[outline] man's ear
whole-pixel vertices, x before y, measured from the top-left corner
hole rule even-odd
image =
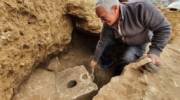
[[[119,11],[119,7],[117,5],[113,5],[115,6],[112,6],[112,9],[113,13],[117,14]]]

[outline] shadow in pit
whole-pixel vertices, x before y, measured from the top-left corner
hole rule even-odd
[[[49,68],[44,68],[50,71],[57,71],[59,72],[64,70],[68,68],[72,68],[72,67],[80,65],[84,65],[89,73],[91,73],[91,67],[89,66],[92,56],[94,56],[94,51],[96,47],[96,45],[99,39],[99,36],[89,32],[80,30],[73,30],[72,36],[72,40],[67,49],[61,53],[53,55],[50,55],[46,61],[45,62],[47,63],[43,63],[44,66],[48,66],[50,61],[51,60],[56,57],[58,57],[59,61],[60,63],[61,61],[61,67],[58,68],[54,70],[49,70]],[[94,96],[98,93],[99,89],[110,81],[110,80],[114,75],[113,71],[115,66],[114,64],[109,67],[110,68],[104,69],[102,68],[98,65],[95,70],[95,76],[94,83],[96,83],[98,87],[98,90],[88,94],[84,95],[83,96],[78,98],[77,100],[92,100]],[[77,84],[76,82],[72,80],[68,85],[68,87],[72,88]],[[119,72],[118,76],[120,74]]]
[[[81,30],[79,31],[80,30],[75,30],[73,33],[72,46],[72,48],[76,48],[81,47],[81,49],[87,53],[86,58],[82,58],[85,59],[87,59],[81,64],[85,65],[85,66],[89,73],[91,73],[91,67],[89,65],[91,59],[89,58],[92,57],[94,55],[94,51],[98,40],[99,40],[99,37],[97,36],[92,35],[91,33],[87,33],[87,32]],[[112,77],[119,75],[120,75],[124,67],[120,67],[116,73],[114,73],[115,69],[116,71],[117,63],[115,63],[110,66],[110,67],[105,69],[100,67],[100,65],[97,66],[95,70],[94,76],[95,76],[94,82],[97,84],[98,88],[98,90],[92,93],[88,96],[89,97],[83,100],[92,100],[92,99],[98,92],[100,88],[101,88],[110,81]]]

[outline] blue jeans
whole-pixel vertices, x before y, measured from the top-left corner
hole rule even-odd
[[[113,64],[111,63],[115,63],[115,64],[119,69],[122,66],[124,66],[129,63],[132,62],[136,61],[139,58],[144,54],[145,50],[147,44],[139,45],[129,45],[122,43],[117,42],[113,43],[105,49],[105,50],[102,55],[100,59],[100,63],[102,68],[107,68]]]

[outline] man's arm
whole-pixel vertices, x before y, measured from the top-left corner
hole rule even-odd
[[[169,22],[167,20],[156,7],[152,4],[145,2],[144,3],[143,16],[143,20],[145,27],[146,27],[151,30],[152,30],[154,34],[153,35],[149,52],[149,54],[154,54],[158,56],[159,56],[163,49],[167,43],[169,39],[171,31],[171,28]]]
[[[111,43],[112,43],[113,40],[112,39],[113,34],[111,30],[108,26],[104,25],[101,33],[100,34],[100,38],[96,46],[95,54],[94,54],[96,62],[99,62],[99,60],[103,53],[106,47]]]

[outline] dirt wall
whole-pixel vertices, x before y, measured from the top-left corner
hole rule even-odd
[[[50,54],[56,52],[61,52],[64,48],[71,40],[72,26],[70,19],[64,14],[64,5],[66,2],[66,0],[0,0],[0,57],[0,100],[9,100],[18,87],[21,83],[31,72],[36,65],[44,59]]]

